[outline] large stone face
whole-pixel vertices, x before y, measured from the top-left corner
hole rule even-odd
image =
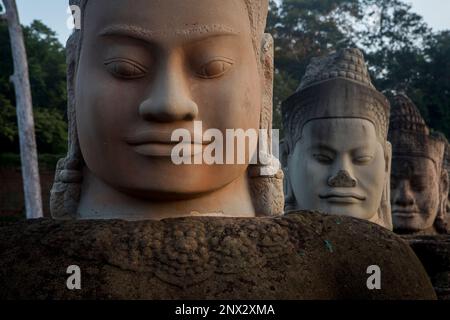
[[[273,97],[273,41],[270,35],[264,33],[269,5],[269,0],[246,0],[242,1],[202,0],[189,1],[169,0],[162,1],[134,0],[132,6],[121,0],[71,0],[70,4],[79,6],[83,15],[80,28],[75,30],[67,41],[68,105],[68,154],[58,163],[51,195],[51,212],[55,219],[112,219],[139,220],[183,217],[191,215],[249,217],[279,215],[283,213],[282,172],[271,150]],[[212,142],[206,134],[211,129],[225,137],[229,128],[257,134],[259,129],[268,130],[262,137],[266,138],[268,147],[264,151],[267,161],[248,162],[257,145],[262,146],[263,139],[254,139],[244,147],[236,146],[236,153],[247,159],[240,164],[237,160],[222,166],[221,156],[211,164],[208,150],[215,150],[215,154],[222,154],[224,159],[234,158],[230,148],[222,148],[215,134]],[[184,148],[173,142],[181,131]]]
[[[392,230],[392,223],[389,198],[391,151],[390,145],[386,139],[389,120],[389,104],[386,98],[373,87],[361,50],[355,49],[343,49],[325,56],[312,59],[296,92],[283,102],[282,108],[284,129],[286,129],[285,142],[285,188],[285,210],[295,209],[320,211],[340,216],[346,215],[373,222]]]
[[[448,175],[446,167],[445,148],[447,144],[446,138],[437,132],[431,133],[415,104],[405,94],[401,93],[394,97],[389,132],[389,139],[393,147],[393,154],[391,184],[391,200],[394,229],[397,233],[408,234],[444,234],[448,232],[446,222],[446,212],[449,190]]]
[[[159,221],[128,222],[116,220],[62,221],[42,220],[0,224],[0,299],[435,299],[435,293],[423,267],[406,242],[390,232],[374,224],[353,218],[300,212],[276,218],[219,218],[207,217],[170,219]],[[66,288],[67,268],[70,264],[81,267],[81,290],[70,291]],[[381,290],[368,290],[367,285],[367,267],[377,265],[381,270]]]

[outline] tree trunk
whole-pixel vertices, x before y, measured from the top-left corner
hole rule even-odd
[[[27,219],[43,218],[40,180],[38,166],[33,114],[26,52],[24,42],[22,29],[19,20],[17,8],[15,0],[3,0],[6,10],[6,16],[8,23],[10,39],[14,64],[14,73],[11,80],[15,87],[16,99],[16,104],[18,123],[20,146],[24,194]]]

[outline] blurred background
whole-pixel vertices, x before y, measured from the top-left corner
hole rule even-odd
[[[375,86],[388,96],[397,91],[405,91],[416,104],[430,127],[443,133],[450,139],[450,20],[448,16],[450,9],[449,0],[271,0],[267,30],[275,40],[274,128],[280,128],[282,137],[280,103],[295,91],[311,58],[345,47],[358,47],[364,51]],[[44,211],[48,214],[48,199],[57,160],[65,154],[67,146],[66,97],[66,72],[64,46],[71,31],[67,26],[68,15],[68,0],[17,0],[20,18],[24,28],[32,93],[41,178]],[[13,64],[6,22],[0,22],[0,216],[22,216],[24,210],[14,89],[8,78],[13,72]]]

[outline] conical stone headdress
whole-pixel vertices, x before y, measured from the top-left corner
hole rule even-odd
[[[343,49],[324,57],[313,58],[296,92],[283,103],[282,107],[284,128],[288,131],[287,144],[290,149],[300,139],[303,126],[308,122],[315,119],[332,118],[360,118],[369,120],[373,123],[380,141],[385,141],[387,137],[390,105],[386,97],[376,90],[372,83],[361,51],[357,49]]]
[[[428,158],[434,162],[439,169],[443,164],[446,144],[445,138],[440,135],[432,135],[418,109],[410,99],[402,93],[395,96],[393,100],[393,104],[391,112],[391,119],[389,131],[389,140],[393,146],[393,154],[397,156],[422,157]]]

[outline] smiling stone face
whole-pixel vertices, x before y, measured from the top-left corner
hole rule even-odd
[[[398,230],[420,231],[432,228],[439,210],[439,183],[438,172],[435,163],[430,159],[423,157],[400,157],[393,157],[393,169],[391,177],[391,188],[392,210],[394,226]]]
[[[287,132],[284,152],[287,156],[287,161],[284,160],[287,179],[285,183],[286,210],[316,210],[335,215],[346,215],[373,222],[392,230],[392,223],[389,199],[389,181],[391,157],[391,145],[386,139],[389,120],[389,103],[385,97],[372,86],[362,52],[357,49],[344,49],[324,57],[313,58],[296,92],[283,103],[283,122]]]
[[[410,99],[404,94],[399,94],[393,98],[392,120],[389,132],[389,138],[393,146],[393,155],[391,185],[391,200],[395,232],[412,234],[419,233],[428,234],[447,233],[446,214],[447,199],[449,187],[447,171],[445,167],[445,148],[447,141],[444,137],[436,133],[431,133],[418,109]]]
[[[229,131],[254,133],[258,139],[258,129],[270,130],[272,121],[273,59],[273,38],[264,32],[268,9],[268,0],[233,0],[224,2],[219,0],[153,1],[135,0],[132,6],[120,0],[105,1],[71,0],[69,4],[81,6],[82,26],[72,34],[67,44],[69,147],[67,156],[59,161],[51,194],[51,215],[58,219],[114,219],[139,220],[198,215],[244,216],[248,217],[278,215],[282,213],[282,172],[267,175],[277,161],[249,163],[258,143],[246,141],[242,147],[237,137],[224,147],[222,158],[246,159],[243,163],[239,159],[231,164],[190,161],[179,164],[177,156],[173,154],[179,140],[172,140],[181,132],[187,132],[192,156],[205,154],[211,147],[207,141],[198,142],[198,133],[217,132],[223,136]],[[274,161],[270,148],[267,154]],[[269,147],[272,137],[267,135]],[[187,142],[183,133],[182,142]]]
[[[289,177],[298,207],[309,210],[317,210],[337,215],[347,215],[367,220],[375,220],[381,199],[385,178],[385,169],[386,165],[383,148],[378,141],[374,126],[370,121],[362,119],[322,119],[311,121],[304,126],[302,137],[298,142],[288,161],[289,171]]]
[[[80,144],[84,159],[90,171],[110,186],[130,194],[160,199],[170,194],[172,198],[184,197],[216,190],[243,176],[246,170],[246,165],[212,166],[176,166],[170,160],[171,134],[175,129],[184,128],[193,131],[193,121],[202,121],[204,130],[215,128],[224,131],[228,128],[258,129],[261,104],[261,83],[252,42],[250,24],[244,2],[240,0],[226,1],[215,0],[175,1],[134,1],[131,7],[123,1],[89,1],[86,10],[83,42],[76,83],[76,109]]]

